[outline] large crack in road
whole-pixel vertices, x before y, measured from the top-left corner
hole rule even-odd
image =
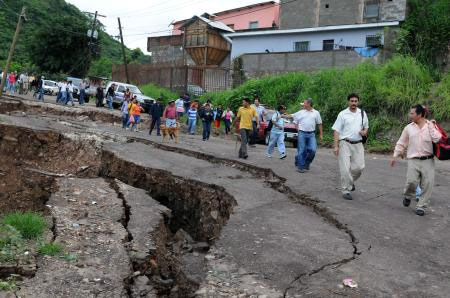
[[[159,268],[160,279],[153,278],[157,296],[192,295],[198,287],[198,284],[190,284],[180,271],[176,254],[169,250],[171,257],[167,259],[168,247],[174,240],[174,235],[181,230],[185,231],[198,242],[207,242],[210,246],[220,235],[221,228],[226,224],[236,203],[235,199],[220,186],[187,179],[159,169],[146,168],[134,163],[121,159],[98,144],[98,139],[102,142],[109,142],[103,133],[95,137],[96,142],[87,141],[78,133],[37,132],[31,129],[25,129],[14,126],[1,124],[0,129],[0,138],[2,142],[2,156],[14,154],[16,160],[21,160],[39,170],[34,174],[54,182],[55,177],[48,173],[61,173],[66,177],[78,177],[89,178],[100,177],[108,179],[110,185],[120,199],[124,210],[121,222],[127,232],[126,243],[130,244],[135,239],[128,229],[131,212],[131,207],[119,185],[120,183],[144,190],[149,196],[171,210],[171,216],[164,215],[165,220],[158,223],[160,233],[158,242],[162,243],[154,254],[146,257],[145,262],[132,262],[133,272],[125,284],[127,296],[137,295],[132,289],[133,282],[144,276],[152,278],[157,270],[158,263],[165,264],[165,269]],[[285,195],[291,200],[311,209],[325,221],[348,235],[353,248],[352,257],[329,263],[295,277],[289,284],[293,284],[304,277],[313,275],[327,267],[339,265],[354,260],[358,253],[357,240],[352,231],[342,223],[327,209],[319,205],[319,201],[307,195],[299,194],[285,185],[285,179],[277,175],[271,170],[228,159],[216,157],[208,154],[162,144],[138,138],[126,137],[127,142],[136,142],[209,162],[213,164],[218,164],[251,174],[255,178],[262,179],[273,189]],[[79,117],[80,113],[68,112],[40,106],[27,107],[21,102],[7,103],[0,104],[0,111],[10,113],[16,111],[39,113],[43,112],[71,117]],[[106,122],[118,120],[111,116],[100,118]],[[89,112],[89,119],[99,119],[96,113]],[[66,151],[71,144],[73,142],[73,151]],[[286,297],[290,287],[288,287],[283,292]],[[94,131],[88,131],[87,135],[95,135]],[[63,159],[69,152],[69,161]],[[22,170],[22,164],[14,165]],[[93,152],[95,156],[89,156],[89,152]],[[11,152],[12,144],[16,149]],[[3,169],[6,173],[11,169]]]

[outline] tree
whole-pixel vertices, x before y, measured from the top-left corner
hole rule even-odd
[[[438,66],[439,59],[448,52],[450,36],[450,9],[449,0],[409,0],[409,13],[407,18],[401,29],[397,43],[397,51],[403,54],[411,55],[415,57],[421,62],[426,65],[430,65],[434,67]]]
[[[46,24],[38,28],[36,32],[31,39],[30,50],[32,62],[38,66],[41,71],[51,73],[67,73],[74,76],[80,77],[84,77],[87,73],[90,67],[91,60],[89,40],[87,33],[89,27],[86,21],[70,16],[59,16],[53,18],[51,24]]]
[[[109,58],[103,57],[99,59],[92,62],[91,67],[89,71],[89,75],[94,76],[111,78],[112,74],[112,70],[113,62]]]

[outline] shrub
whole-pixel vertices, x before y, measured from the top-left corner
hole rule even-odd
[[[45,255],[53,256],[58,254],[61,252],[62,248],[60,244],[56,243],[49,243],[44,245],[39,248],[39,253]]]
[[[5,215],[1,221],[2,224],[11,226],[18,230],[24,238],[29,239],[37,238],[42,235],[46,227],[46,223],[44,218],[39,213],[33,212],[27,211],[29,212],[17,212]]]
[[[140,86],[141,91],[146,95],[156,99],[160,97],[162,98],[162,103],[167,104],[168,100],[171,99],[177,99],[178,95],[175,93],[165,88],[158,86],[154,84],[148,84]]]
[[[25,245],[24,240],[21,234],[18,230],[13,227],[9,225],[0,224],[0,263],[5,262],[15,261],[18,255],[21,255],[25,249]]]
[[[450,73],[447,73],[434,91],[432,95],[431,110],[436,120],[441,121],[450,119]]]

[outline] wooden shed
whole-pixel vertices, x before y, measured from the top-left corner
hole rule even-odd
[[[218,66],[229,54],[231,50],[231,45],[223,35],[223,33],[235,32],[231,28],[220,22],[211,21],[205,16],[195,16],[189,20],[182,26],[182,30],[184,31],[183,38],[184,47],[186,51],[197,65],[211,65]]]

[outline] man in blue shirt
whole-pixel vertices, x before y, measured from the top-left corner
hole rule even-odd
[[[273,115],[271,120],[272,124],[272,128],[270,134],[270,139],[269,144],[267,150],[267,157],[271,158],[276,143],[277,145],[280,156],[280,160],[286,158],[285,150],[284,135],[284,126],[285,120],[283,116],[286,110],[286,106],[280,105],[277,110]]]

